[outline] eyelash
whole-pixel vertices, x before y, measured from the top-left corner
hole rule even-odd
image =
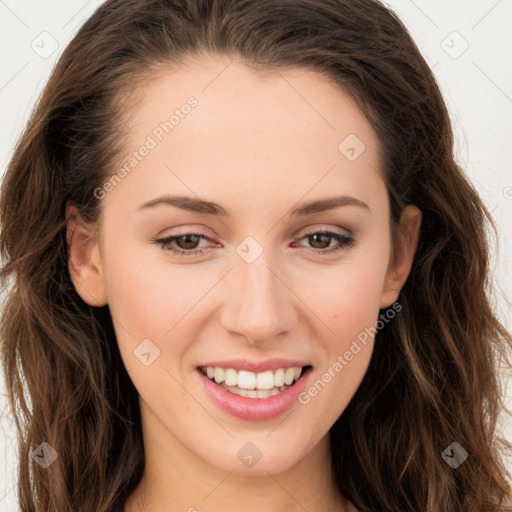
[[[318,255],[328,255],[348,248],[354,245],[355,240],[352,236],[346,235],[336,232],[320,230],[305,233],[299,240],[318,234],[326,235],[330,238],[333,238],[341,244],[337,247],[326,250],[315,249],[311,249],[308,251]],[[210,240],[206,235],[195,233],[184,233],[184,234],[158,239],[153,237],[151,240],[162,247],[162,248],[180,256],[191,256],[195,254],[203,254],[204,250],[200,249],[188,250],[178,250],[166,247],[175,240],[191,235],[199,237],[199,239]]]

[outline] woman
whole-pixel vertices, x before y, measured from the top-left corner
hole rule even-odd
[[[506,510],[511,495],[498,443],[510,447],[493,429],[503,402],[496,375],[495,353],[504,355],[512,340],[489,306],[487,226],[493,219],[453,158],[453,139],[448,113],[433,75],[399,19],[374,0],[187,0],[108,0],[87,21],[63,53],[20,140],[6,174],[1,199],[3,280],[9,292],[2,318],[3,361],[10,400],[20,433],[19,497],[22,511],[240,511],[266,510],[446,512]]]

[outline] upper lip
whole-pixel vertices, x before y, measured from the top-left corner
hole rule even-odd
[[[258,373],[270,370],[276,370],[280,368],[299,367],[310,366],[310,363],[304,361],[279,358],[269,359],[260,361],[256,361],[245,359],[235,359],[219,361],[209,361],[199,366],[210,367],[232,368],[236,370],[244,370]]]

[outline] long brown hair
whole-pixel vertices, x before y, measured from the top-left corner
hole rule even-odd
[[[108,306],[95,308],[83,303],[69,277],[65,206],[68,201],[76,205],[83,220],[94,225],[100,217],[101,199],[94,193],[118,165],[126,130],[124,120],[130,94],[156,73],[200,54],[217,54],[239,59],[258,70],[299,65],[320,72],[353,98],[371,123],[381,144],[381,159],[390,200],[392,233],[396,233],[401,211],[407,203],[419,206],[423,215],[420,237],[411,273],[400,294],[401,313],[378,332],[370,366],[349,405],[330,430],[333,475],[341,492],[362,511],[445,512],[509,510],[511,493],[500,451],[512,446],[498,435],[495,424],[504,404],[496,367],[500,355],[510,368],[507,352],[512,340],[492,310],[492,284],[489,277],[489,233],[498,234],[492,217],[454,159],[451,122],[436,80],[402,22],[377,0],[108,0],[83,25],[60,58],[15,149],[4,179],[0,202],[2,271],[0,275],[7,294],[1,320],[1,350],[9,401],[17,425],[19,445],[18,493],[22,512],[110,512],[119,509],[141,479],[144,463],[138,396],[119,355]],[[43,468],[29,457],[42,442],[47,442],[59,456],[48,468]],[[464,448],[469,458],[455,469],[441,455],[455,441]]]

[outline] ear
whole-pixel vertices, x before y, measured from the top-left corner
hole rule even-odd
[[[67,231],[68,260],[70,276],[77,292],[86,303],[92,306],[100,307],[107,304],[107,299],[102,269],[101,256],[96,233],[83,222],[78,213],[77,207],[67,202],[66,209]]]
[[[387,308],[397,301],[401,289],[409,276],[418,240],[422,217],[421,211],[416,206],[408,205],[402,212],[400,223],[400,231],[396,245],[392,250],[382,292],[380,308]]]

